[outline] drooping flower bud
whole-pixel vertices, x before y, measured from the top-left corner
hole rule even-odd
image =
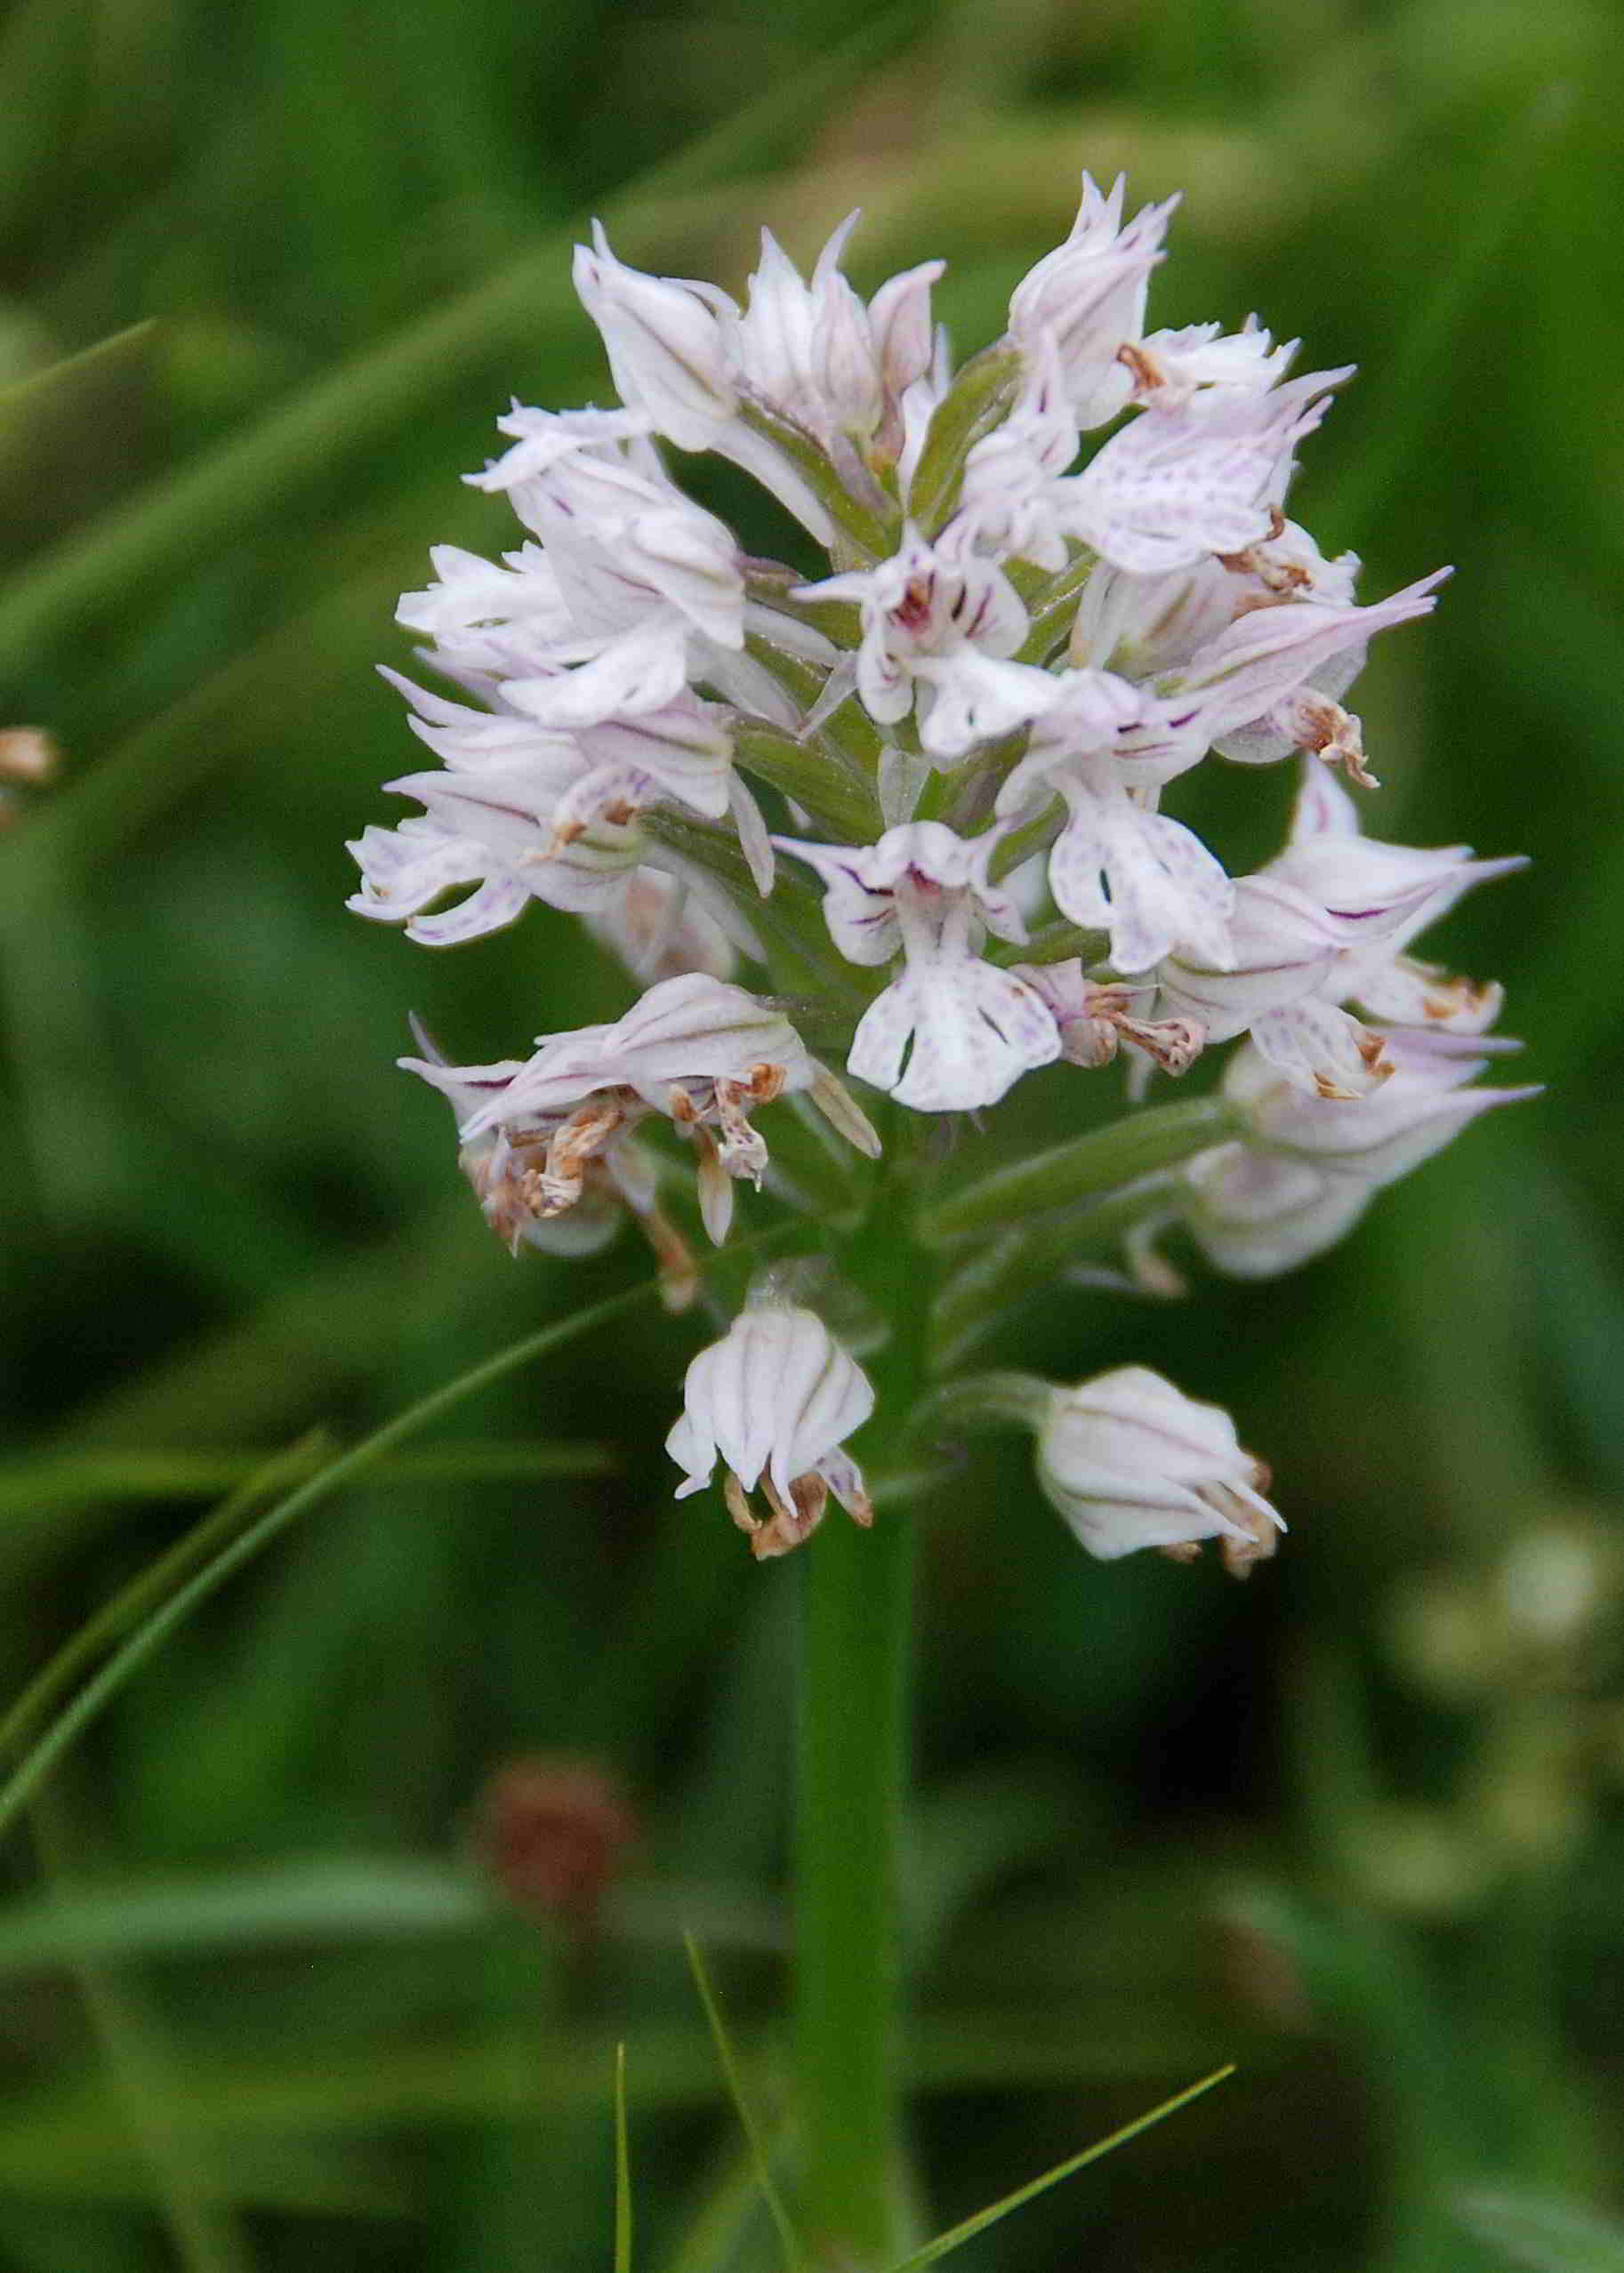
[[[1219,1407],[1192,1400],[1156,1372],[1126,1366],[1071,1388],[1054,1387],[1038,1425],[1036,1456],[1039,1484],[1089,1554],[1111,1560],[1148,1546],[1182,1561],[1194,1559],[1202,1540],[1218,1538],[1226,1566],[1236,1577],[1272,1554],[1284,1523],[1261,1491],[1269,1480],[1266,1467],[1240,1447],[1233,1422]]]
[[[709,1482],[718,1458],[724,1463],[728,1508],[759,1560],[780,1555],[801,1544],[821,1520],[830,1491],[860,1526],[872,1522],[872,1513],[860,1471],[840,1448],[873,1411],[874,1394],[866,1376],[809,1310],[768,1301],[747,1308],[720,1341],[701,1353],[687,1367],[683,1412],[667,1436],[666,1450],[687,1473],[675,1495],[686,1498]],[[759,1486],[772,1514],[765,1522],[755,1515],[748,1498]]]

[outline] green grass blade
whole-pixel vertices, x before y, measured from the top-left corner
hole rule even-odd
[[[615,2094],[615,2273],[631,2273],[632,2214],[628,2143],[625,2073],[626,2060],[624,2043],[616,2046]]]
[[[267,1461],[262,1458],[225,1502],[103,1605],[36,1675],[0,1721],[0,1758],[13,1751],[99,1659],[218,1551],[221,1550],[274,1497],[307,1474],[330,1448],[325,1433],[318,1431]]]
[[[693,1933],[685,1932],[683,1938],[685,1949],[731,2098],[748,2142],[756,2181],[773,2220],[786,2273],[798,2273],[802,2259],[800,2244],[771,2172],[764,2134],[744,2093],[737,2064],[703,1957]]]
[[[99,1963],[81,1958],[71,1969],[122,2116],[145,2162],[153,2194],[181,2273],[253,2273],[245,2233],[230,2205],[215,2197],[194,2104],[189,2113],[179,2088],[174,2057],[143,1996]],[[55,1806],[49,1802],[34,1811],[34,1831],[42,1866],[53,1886],[63,1883],[65,1840]]]
[[[42,1455],[0,1462],[0,1523],[10,1513],[58,1501],[141,1502],[212,1497],[220,1492],[253,1488],[267,1464],[264,1450],[142,1449]],[[614,1471],[616,1455],[607,1444],[539,1442],[475,1442],[446,1445],[382,1463],[374,1475],[377,1483],[519,1482],[601,1475]]]
[[[890,2268],[888,2273],[918,2273],[1049,2189],[1129,2141],[1193,2101],[1235,2072],[1233,2063],[1224,2066],[1155,2108],[932,2240]]]
[[[660,1281],[653,1278],[510,1345],[417,1402],[280,1499],[194,1572],[148,1616],[31,1747],[0,1792],[0,1834],[4,1832],[59,1759],[172,1631],[294,1522],[378,1466],[384,1456],[440,1417],[520,1368],[657,1296]],[[735,1261],[752,1248],[757,1253],[783,1237],[787,1226],[731,1250]]]
[[[344,364],[253,427],[66,541],[13,582],[0,606],[0,675],[24,668],[42,644],[99,605],[153,582],[179,563],[252,520],[273,496],[285,507],[301,484],[374,445],[499,351],[533,340],[541,323],[575,306],[567,256],[581,225],[573,221],[504,272]],[[714,210],[704,191],[750,165],[772,161],[839,93],[912,34],[922,11],[905,4],[839,45],[821,67],[798,72],[603,203],[601,216],[613,229],[631,229],[656,204],[692,197],[701,213]]]
[[[4,462],[15,422],[50,404],[52,398],[63,386],[72,386],[84,377],[100,374],[106,367],[150,347],[157,333],[156,320],[149,318],[126,326],[73,354],[26,374],[0,389],[0,462]]]

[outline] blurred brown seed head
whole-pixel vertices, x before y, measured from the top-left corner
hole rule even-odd
[[[639,1826],[618,1780],[610,1771],[593,1761],[543,1755],[513,1761],[493,1776],[483,1795],[477,1836],[481,1859],[509,1900],[527,1913],[559,1918],[578,1931],[589,1933],[597,1924],[603,1900],[639,1834]]]

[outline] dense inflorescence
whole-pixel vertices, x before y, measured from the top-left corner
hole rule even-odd
[[[493,1225],[510,1243],[585,1251],[634,1217],[653,1242],[673,1307],[698,1284],[686,1239],[658,1201],[670,1155],[636,1133],[664,1122],[691,1148],[704,1229],[725,1238],[737,1179],[805,1200],[755,1124],[813,1106],[857,1157],[882,1149],[867,1112],[801,1036],[842,1052],[849,1077],[917,1114],[981,1113],[1046,1064],[1097,1070],[1125,1051],[1130,1093],[1233,1041],[1207,1142],[1125,1188],[1129,1283],[1162,1292],[1176,1282],[1154,1242],[1182,1226],[1220,1271],[1257,1277],[1291,1268],[1344,1233],[1376,1192],[1511,1091],[1470,1085],[1507,1043],[1489,1038],[1499,993],[1415,960],[1411,943],[1469,888],[1518,863],[1391,845],[1364,832],[1353,791],[1376,787],[1347,694],[1374,636],[1430,611],[1440,574],[1362,606],[1354,555],[1329,558],[1285,510],[1295,457],[1348,371],[1289,376],[1295,352],[1257,324],[1146,331],[1146,298],[1174,200],[1133,215],[1087,178],[1073,232],[1017,286],[1004,336],[955,373],[929,310],[936,261],[894,277],[864,303],[841,271],[848,221],[805,279],[769,235],[743,309],[718,288],[638,273],[597,238],[576,254],[576,288],[602,336],[621,404],[560,414],[517,406],[500,424],[511,446],[472,481],[508,498],[527,534],[498,564],[449,547],[398,613],[450,696],[391,674],[437,766],[390,784],[422,811],[355,843],[364,882],[350,905],[430,946],[468,941],[515,921],[534,900],[582,918],[645,989],[620,1020],[541,1037],[528,1059],[457,1067],[432,1049],[404,1061],[453,1104],[467,1173]],[[833,1491],[864,1518],[869,1501],[839,1439],[868,1416],[868,1382],[810,1309],[768,1298],[695,1361],[672,1448],[696,1490],[720,1448],[736,1514],[764,1554],[800,1542]],[[1014,1405],[1039,1435],[1039,1480],[1095,1553],[1221,1537],[1237,1569],[1269,1549],[1274,1530],[1226,1419],[1162,1384],[1142,1371]],[[1302,775],[1286,845],[1257,873],[1234,878],[1163,799],[1212,758],[1241,769],[1295,759]],[[823,576],[753,556],[673,481],[659,446],[722,455],[754,477],[828,559]],[[1118,1472],[1134,1449],[1178,1437],[1182,1466],[1149,1520]],[[993,1224],[998,1254],[965,1262],[963,1286],[1009,1289],[1019,1224]],[[1065,1450],[1097,1437],[1086,1482],[1067,1482]],[[758,1523],[744,1496],[760,1478],[771,1513]],[[1054,1270],[1068,1266],[1063,1227],[1048,1239]]]

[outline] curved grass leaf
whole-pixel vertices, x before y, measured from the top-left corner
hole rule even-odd
[[[1164,2102],[923,2245],[888,2269],[888,2273],[918,2273],[972,2239],[1007,2215],[1175,2113],[1236,2072],[1228,2063]]]
[[[0,1792],[0,1833],[7,1828],[60,1756],[173,1629],[299,1518],[377,1466],[386,1455],[448,1411],[526,1364],[658,1296],[660,1281],[655,1278],[588,1307],[500,1351],[424,1397],[286,1494],[207,1560],[152,1610],[36,1742]],[[776,1243],[787,1227],[731,1250],[732,1257]]]

